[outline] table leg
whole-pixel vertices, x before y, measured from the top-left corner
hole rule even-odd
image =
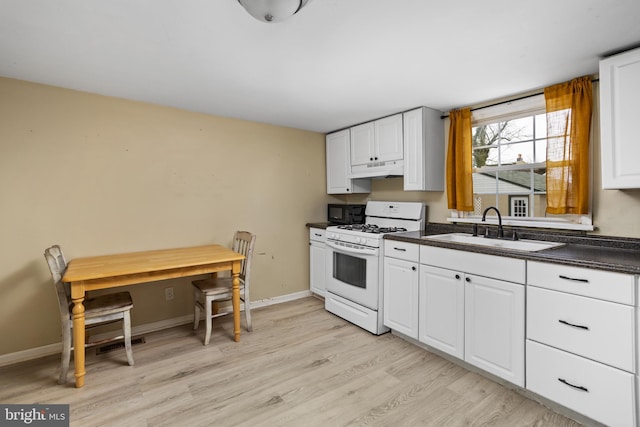
[[[233,263],[232,272],[232,300],[233,312],[234,334],[234,339],[236,342],[240,342],[240,293],[239,286],[240,282],[239,278],[240,268],[240,261]]]
[[[84,289],[75,289],[73,283],[71,287],[72,293],[72,300],[74,304],[72,311],[73,315],[73,337],[74,355],[75,375],[76,381],[75,386],[79,388],[84,386],[85,368],[85,309],[83,305],[84,295]],[[76,288],[82,287],[82,285],[76,285]]]

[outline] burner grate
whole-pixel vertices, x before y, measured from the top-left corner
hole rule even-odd
[[[402,227],[380,227],[376,225],[370,224],[352,224],[350,225],[345,225],[337,227],[341,229],[353,231],[358,231],[366,233],[379,234],[384,233],[403,232],[408,230]]]

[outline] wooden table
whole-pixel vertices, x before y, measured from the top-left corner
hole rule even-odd
[[[76,387],[84,386],[85,366],[85,322],[83,300],[87,291],[117,287],[141,283],[223,271],[231,271],[233,287],[232,298],[235,342],[240,340],[240,308],[239,275],[244,256],[220,245],[207,245],[209,246],[190,247],[79,258],[70,261],[62,280],[71,284],[71,297],[74,304],[72,311],[73,319],[74,356]]]

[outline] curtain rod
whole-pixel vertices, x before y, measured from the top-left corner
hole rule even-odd
[[[487,105],[480,107],[475,108],[471,108],[471,111],[481,110],[482,109],[500,105],[504,104],[537,96],[544,94],[544,90],[538,92],[530,94],[503,101],[497,102]],[[443,115],[442,114],[441,119],[449,118],[449,113],[447,113]],[[591,82],[598,82],[600,78],[594,78]]]

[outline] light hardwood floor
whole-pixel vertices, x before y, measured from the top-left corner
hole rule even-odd
[[[574,426],[578,424],[507,388],[390,334],[375,336],[325,311],[322,300],[310,297],[304,299],[258,309],[253,312],[253,333],[243,332],[240,343],[232,340],[232,319],[228,316],[215,320],[209,347],[202,346],[202,328],[196,333],[187,325],[145,335],[146,343],[134,346],[135,366],[127,366],[124,350],[120,349],[100,355],[88,350],[86,385],[81,389],[74,389],[72,371],[66,386],[56,384],[60,358],[53,356],[0,368],[0,403],[69,403],[71,426],[350,426],[363,425],[386,426]]]

